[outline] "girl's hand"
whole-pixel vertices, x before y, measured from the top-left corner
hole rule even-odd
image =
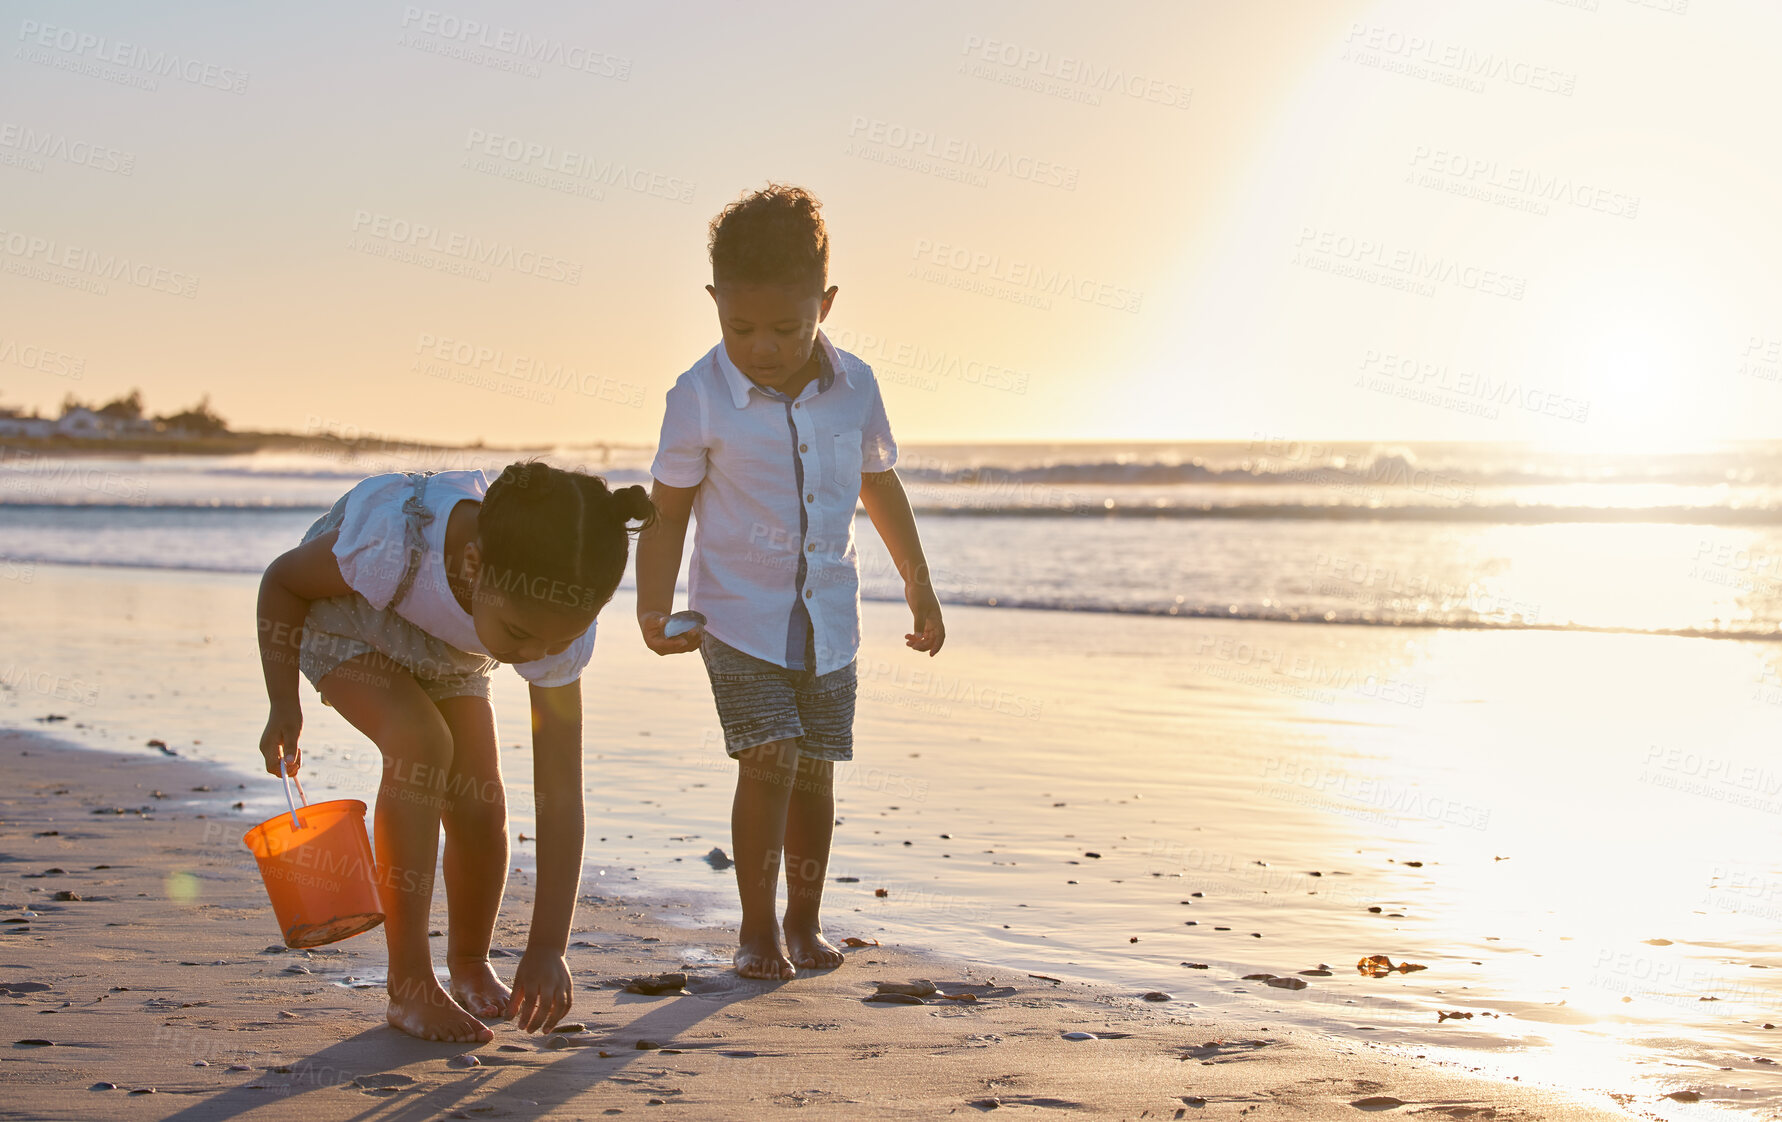
[[[645,644],[654,652],[663,656],[697,650],[700,646],[703,628],[696,628],[691,631],[672,637],[664,636],[664,629],[669,616],[665,612],[643,612],[638,617]]]
[[[289,708],[276,707],[272,710],[260,743],[260,748],[269,774],[276,776],[280,774],[281,749],[285,765],[284,775],[295,775],[301,767],[301,754],[298,743],[302,722],[301,709],[294,706]]]
[[[572,1008],[572,980],[564,955],[542,951],[527,950],[516,972],[506,1015],[524,1032],[550,1032]]]
[[[927,652],[931,657],[940,651],[945,641],[945,631],[940,604],[931,586],[926,584],[906,583],[906,599],[912,611],[915,631],[906,635],[906,644],[914,650]]]

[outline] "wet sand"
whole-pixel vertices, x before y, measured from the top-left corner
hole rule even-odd
[[[1377,1109],[1454,1118],[1627,1118],[1607,1102],[1583,1102],[1287,1027],[1224,1026],[1178,999],[1168,1001],[971,965],[891,945],[852,949],[843,968],[778,984],[744,982],[720,964],[733,942],[730,930],[680,927],[624,899],[584,895],[570,952],[581,1031],[530,1038],[505,1025],[486,1046],[430,1044],[402,1036],[382,1024],[383,943],[374,934],[312,952],[282,950],[253,865],[238,839],[254,817],[231,806],[241,793],[225,772],[190,761],[80,749],[31,732],[0,732],[6,791],[0,805],[0,1003],[7,1029],[0,1071],[9,1116],[55,1119],[129,1118],[572,1117],[640,1111],[663,1117],[809,1116],[920,1117],[1008,1108],[1131,1117],[1338,1117]],[[922,1005],[865,1003],[877,983],[921,980],[976,1001],[929,999]],[[495,944],[517,956],[530,900],[525,876],[514,877]],[[686,992],[653,997],[622,992],[623,979],[675,969],[688,973]],[[509,975],[516,958],[497,956],[496,968]]]
[[[1233,1035],[1291,1026],[1302,1039],[1630,1102],[1659,1117],[1703,1117],[1711,1104],[1761,1112],[1776,1101],[1774,907],[1768,759],[1777,707],[1758,680],[1774,680],[1774,645],[1617,636],[1341,628],[953,608],[947,652],[932,662],[901,648],[902,607],[866,603],[857,762],[837,770],[838,829],[824,908],[832,933],[942,951],[979,972],[1056,975],[1130,997],[1156,988]],[[40,565],[6,602],[0,653],[0,723],[162,763],[152,736],[212,777],[187,786],[244,783],[223,849],[255,887],[239,831],[284,806],[252,750],[265,714],[250,630],[254,579],[239,575]],[[649,913],[691,965],[726,964],[736,912],[732,875],[700,859],[725,846],[733,766],[724,759],[698,658],[657,659],[635,641],[626,592],[611,605],[585,684],[588,833],[583,890]],[[373,798],[377,753],[332,711],[305,697],[305,776],[311,798]],[[513,833],[534,834],[524,683],[507,671],[493,679]],[[1355,960],[1376,952],[1429,965],[1424,972],[1363,978]],[[1303,991],[1269,987],[1253,974],[1292,975],[1328,963]],[[171,786],[160,813],[203,813]],[[512,865],[530,870],[532,843],[516,836]],[[1723,781],[1684,791],[1693,766]],[[1662,1096],[1699,1093],[1687,1107]]]

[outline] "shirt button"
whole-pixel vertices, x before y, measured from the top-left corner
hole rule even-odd
[[[812,590],[806,590],[804,594],[805,598],[808,599],[812,598],[813,593]]]
[[[807,502],[814,502],[814,494],[807,494],[806,498]]]
[[[799,444],[799,451],[803,453],[808,451],[808,445],[803,443]]]
[[[816,548],[815,544],[807,544],[807,552],[814,552]]]

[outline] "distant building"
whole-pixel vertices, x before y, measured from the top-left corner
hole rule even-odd
[[[170,416],[150,417],[142,414],[139,391],[128,396],[96,408],[82,403],[70,396],[63,401],[59,418],[52,419],[38,416],[35,410],[28,417],[16,406],[0,406],[0,437],[59,438],[81,440],[110,440],[122,438],[167,438],[171,439],[228,435],[227,424],[210,409],[207,398],[194,407]]]
[[[0,437],[46,438],[53,433],[55,422],[49,419],[36,416],[24,416],[16,408],[0,407]]]
[[[113,436],[117,430],[116,422],[85,407],[77,407],[66,411],[54,424],[54,431],[57,435],[90,438],[103,438]]]

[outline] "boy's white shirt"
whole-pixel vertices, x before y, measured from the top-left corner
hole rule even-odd
[[[389,607],[407,562],[404,503],[413,493],[411,480],[401,472],[368,477],[350,490],[333,553],[347,584],[379,610]],[[456,504],[465,500],[482,501],[489,486],[482,470],[453,470],[434,473],[426,482],[422,501],[434,516],[424,529],[426,549],[408,594],[395,607],[396,613],[430,635],[468,653],[490,655],[477,636],[472,618],[459,604],[449,588],[443,562],[446,525]],[[592,657],[596,629],[592,627],[560,654],[529,662],[511,664],[524,680],[542,687],[563,686],[577,680]]]
[[[755,386],[729,359],[721,342],[679,378],[669,392],[652,476],[669,487],[698,487],[692,507],[697,529],[689,578],[689,606],[705,615],[708,634],[745,653],[783,667],[792,662],[789,628],[796,602],[803,601],[811,619],[818,675],[838,669],[853,661],[859,646],[859,590],[854,525],[862,473],[890,470],[898,455],[875,376],[866,364],[817,333],[835,376],[825,391],[815,379],[788,405]],[[799,560],[804,562],[803,584],[798,581]]]

